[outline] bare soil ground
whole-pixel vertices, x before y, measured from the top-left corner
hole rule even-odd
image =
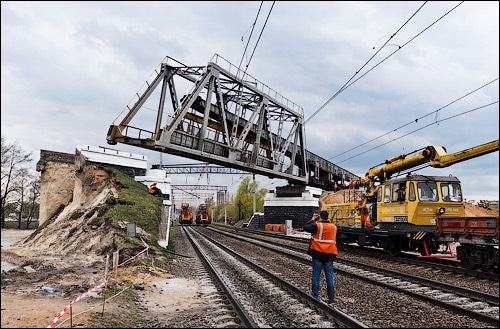
[[[1,255],[2,261],[1,328],[34,328],[47,327],[72,301],[103,281],[105,268],[103,262],[91,264],[80,257],[68,258],[49,252],[30,247],[15,247],[11,244],[34,231],[2,230],[1,234],[2,244]],[[108,271],[109,288],[106,292],[106,302],[103,309],[104,297],[102,293],[104,289],[92,293],[72,305],[71,314],[69,309],[53,326],[62,328],[77,327],[113,327],[118,323],[126,323],[134,327],[154,326],[150,319],[161,318],[162,325],[168,324],[170,318],[176,317],[183,313],[191,313],[200,302],[197,298],[197,282],[183,278],[177,278],[161,269],[142,266],[120,267],[118,272]],[[55,293],[47,293],[39,288],[44,285],[54,287]],[[17,266],[7,272],[3,268],[10,268],[12,264]]]
[[[108,199],[118,196],[117,187],[112,177],[104,171],[88,167],[77,179],[71,202],[60,213],[46,221],[39,229],[34,231],[2,230],[1,235],[2,244],[1,253],[2,268],[1,279],[1,328],[26,328],[47,327],[59,314],[63,316],[51,327],[88,327],[93,328],[129,326],[136,327],[155,326],[149,321],[160,313],[163,324],[168,323],[169,318],[181,314],[184,310],[191,311],[196,285],[182,278],[176,278],[157,266],[132,266],[133,262],[118,268],[118,272],[112,269],[112,254],[106,268],[106,255],[128,242],[116,232],[115,228],[105,225],[97,226],[87,225],[93,219],[82,215],[92,213],[97,216],[98,211],[91,211],[106,205]],[[150,249],[136,259],[147,258],[150,264],[160,264],[166,258],[156,250]],[[44,187],[50,189],[59,186],[66,177],[55,172],[49,176],[45,176]],[[108,288],[86,293],[104,282],[105,274],[108,281]],[[42,291],[40,286],[49,286],[55,289],[54,294]],[[120,254],[121,262],[133,256]],[[65,308],[78,297],[76,302],[64,312]],[[3,271],[13,265],[17,267],[8,271]],[[145,234],[139,227],[138,234]]]

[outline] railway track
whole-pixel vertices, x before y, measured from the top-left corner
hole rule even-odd
[[[455,313],[467,316],[489,324],[498,324],[498,296],[435,281],[395,271],[392,271],[362,263],[338,259],[335,266],[336,273],[342,273],[372,284],[378,285],[435,305],[445,309],[451,310]],[[244,237],[240,234],[219,231],[223,234],[234,239],[239,239],[293,259],[304,264],[310,264],[310,258],[305,253],[305,249],[284,244],[278,246],[276,242],[270,242],[269,238],[265,241],[254,236],[250,237]]]
[[[313,297],[292,283],[283,278],[212,238],[193,227],[183,227],[190,241],[220,287],[224,290],[231,304],[230,309],[236,312],[224,312],[224,317],[228,319],[231,325],[238,323],[243,327],[337,327],[366,328],[367,326],[348,315]]]
[[[368,247],[361,247],[349,245],[347,246],[339,246],[339,249],[344,256],[345,253],[376,257],[394,263],[405,264],[415,266],[426,267],[451,273],[457,275],[461,275],[480,279],[484,279],[499,283],[499,277],[498,273],[494,273],[468,269],[459,267],[458,262],[447,259],[418,258],[418,254],[404,253],[399,256],[391,256],[379,249]],[[256,239],[266,241],[270,238],[285,244],[296,245],[298,244],[307,245],[310,239],[283,235],[260,230],[248,229],[223,228],[218,226],[219,229],[226,230],[232,232],[236,232],[241,235],[252,236]]]

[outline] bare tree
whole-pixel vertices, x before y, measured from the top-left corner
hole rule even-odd
[[[24,198],[25,200],[26,187],[29,176],[28,170],[24,168],[19,170],[18,175],[16,180],[18,184],[15,184],[15,190],[17,198],[17,207],[16,212],[17,210],[18,229],[21,229],[21,225],[23,217],[24,209],[25,205]]]
[[[17,183],[22,172],[25,168],[23,167],[32,161],[32,152],[28,152],[23,149],[18,142],[10,143],[7,142],[3,135],[1,137],[1,227],[5,227],[5,219],[15,203],[17,208],[16,199],[16,193],[18,189]]]
[[[28,229],[31,223],[34,222],[34,219],[39,217],[39,210],[40,206],[39,202],[40,194],[40,187],[41,185],[40,176],[32,177],[28,190],[27,201],[25,208],[26,229]]]
[[[37,176],[30,174],[29,170],[25,168],[19,169],[19,174],[15,184],[16,188],[17,204],[16,211],[17,213],[18,229],[22,229],[22,225],[23,219],[26,223],[25,229],[28,229],[30,224],[33,220],[34,216],[37,212],[38,207],[39,185],[39,179],[37,183]]]

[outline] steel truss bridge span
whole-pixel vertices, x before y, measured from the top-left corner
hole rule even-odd
[[[187,66],[170,57],[153,73],[151,81],[147,81],[143,91],[137,93],[137,99],[133,105],[126,108],[124,117],[119,124],[110,126],[107,135],[108,144],[122,143],[245,171],[273,178],[284,179],[291,184],[309,185],[326,188],[338,180],[357,180],[359,177],[310,152],[305,149],[304,124],[303,109],[283,96],[216,54],[208,66]]]

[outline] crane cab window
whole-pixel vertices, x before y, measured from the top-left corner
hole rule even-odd
[[[437,186],[435,182],[418,182],[417,185],[418,194],[420,202],[421,201],[438,201]]]
[[[391,199],[391,185],[385,185],[384,188],[384,203],[389,203]]]
[[[413,182],[410,182],[409,187],[408,200],[411,201],[415,201],[416,199],[415,186]]]
[[[452,202],[462,202],[462,197],[461,188],[459,183],[448,183],[444,182],[440,184],[441,186],[441,192],[443,200],[443,201]]]
[[[393,188],[394,192],[393,191],[392,201],[397,202],[401,202],[406,201],[406,188],[405,183],[395,183],[397,184],[393,184]]]

